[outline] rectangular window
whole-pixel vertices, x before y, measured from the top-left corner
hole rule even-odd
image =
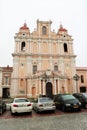
[[[37,70],[37,65],[34,65],[33,68],[33,74],[35,74]]]
[[[9,77],[5,76],[4,79],[4,83],[5,85],[9,85]]]
[[[58,71],[58,66],[56,64],[54,67],[54,71]]]
[[[85,76],[81,75],[81,83],[84,83],[84,77]]]

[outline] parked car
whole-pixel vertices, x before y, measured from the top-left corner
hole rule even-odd
[[[22,113],[27,112],[32,113],[32,103],[26,98],[14,98],[12,102],[11,103],[10,110],[12,115],[13,114],[18,113]]]
[[[82,106],[83,107],[87,109],[87,93],[74,93],[73,96],[74,96],[81,102]]]
[[[51,98],[47,97],[43,97],[35,99],[33,106],[33,109],[37,112],[47,111],[51,111],[55,112],[56,107],[54,102]]]
[[[0,115],[2,115],[2,113],[6,111],[6,105],[5,100],[4,102],[1,98],[0,101]]]
[[[77,99],[71,94],[58,94],[54,97],[54,101],[57,108],[62,110],[64,112],[67,110],[79,110],[80,112],[81,108],[81,104],[78,99]]]

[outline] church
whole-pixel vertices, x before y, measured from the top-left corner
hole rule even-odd
[[[36,22],[36,26],[33,32],[30,32],[30,29],[25,22],[22,27],[20,27],[18,32],[15,34],[14,39],[15,43],[14,52],[12,53],[13,61],[13,71],[11,79],[11,87],[10,91],[11,97],[23,96],[30,97],[37,97],[41,95],[45,95],[50,96],[55,95],[59,93],[71,93],[76,92],[75,81],[74,79],[73,81],[73,77],[76,73],[76,56],[74,53],[73,43],[73,39],[71,35],[69,33],[68,35],[68,30],[64,28],[62,24],[59,25],[57,32],[51,29],[52,22],[51,20],[47,21],[39,21],[39,18]]]

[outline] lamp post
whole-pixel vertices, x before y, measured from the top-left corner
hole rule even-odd
[[[27,77],[25,78],[26,84],[26,98],[27,96]]]
[[[78,81],[80,77],[78,76],[80,75],[75,74],[73,77],[73,78],[76,82],[76,91],[78,94]]]

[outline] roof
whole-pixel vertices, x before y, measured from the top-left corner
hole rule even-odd
[[[23,23],[25,24],[21,27],[20,28],[20,29],[25,30],[30,29],[28,28],[26,23]]]
[[[87,71],[87,67],[76,67],[76,70],[79,71]]]
[[[2,70],[5,71],[13,71],[13,67],[10,67],[8,64],[7,67],[2,67]]]
[[[68,31],[64,28],[60,28],[59,31]]]
[[[63,31],[67,32],[67,30],[65,28],[64,29],[62,25],[60,25],[59,31]]]

